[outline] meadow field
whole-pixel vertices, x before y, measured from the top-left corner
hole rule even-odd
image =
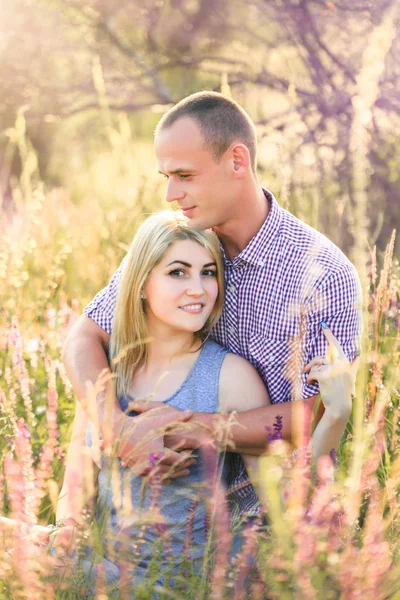
[[[102,0],[16,0],[3,6],[4,20],[0,30],[0,328],[0,599],[58,600],[88,597],[150,600],[156,594],[165,599],[220,600],[400,600],[400,247],[396,229],[400,226],[398,153],[400,148],[399,95],[399,9],[397,0],[332,2],[241,0],[149,0],[147,8],[140,0],[116,0],[112,5]],[[201,89],[220,90],[240,101],[255,121],[259,137],[259,181],[273,192],[281,206],[331,238],[356,265],[362,286],[364,325],[360,363],[352,414],[336,457],[324,457],[315,467],[301,448],[297,454],[280,437],[280,422],[266,435],[267,449],[260,462],[259,483],[263,513],[255,527],[245,529],[243,546],[236,558],[229,557],[232,540],[228,509],[212,449],[204,450],[208,473],[208,548],[200,575],[193,573],[191,561],[192,530],[189,518],[184,562],[172,585],[167,576],[162,587],[158,584],[161,556],[169,547],[161,526],[147,578],[130,589],[122,580],[119,591],[107,589],[101,560],[103,541],[101,526],[90,522],[76,532],[74,554],[43,541],[39,527],[54,524],[76,401],[61,359],[66,335],[86,304],[110,280],[144,217],[164,207],[165,183],[156,171],[151,135],[160,115],[183,96]],[[116,547],[115,559],[127,581],[134,581],[141,548],[140,537],[128,562]],[[72,497],[91,492],[91,463],[86,455],[76,456],[77,469],[85,471],[85,486],[71,490]],[[144,517],[127,503],[127,518],[139,519],[144,532],[158,521],[157,502]],[[91,547],[97,571],[94,584],[88,584],[86,548]],[[93,418],[97,387],[88,387],[88,410]],[[148,477],[156,498],[160,483],[155,471]]]
[[[63,476],[63,464],[76,402],[61,361],[63,342],[86,302],[105,284],[120,261],[141,218],[163,206],[163,186],[152,172],[151,143],[128,144],[125,131],[115,126],[113,147],[94,162],[97,201],[77,202],[66,188],[51,188],[39,179],[36,156],[25,136],[23,117],[15,124],[15,139],[25,157],[24,169],[13,191],[13,205],[2,212],[2,236],[0,242],[0,324],[1,514],[20,523],[11,536],[3,529],[3,548],[13,546],[12,552],[4,552],[1,561],[1,598],[79,598],[76,568],[68,572],[68,557],[62,568],[32,533],[36,524],[54,524],[55,507]],[[345,598],[400,599],[400,506],[399,502],[400,478],[400,364],[399,261],[394,257],[395,231],[383,256],[377,258],[373,248],[358,264],[364,292],[364,319],[363,349],[353,413],[336,460],[333,478],[331,458],[325,457],[314,471],[302,451],[295,460],[277,432],[261,460],[260,482],[267,518],[258,529],[248,529],[241,553],[231,562],[228,555],[231,538],[223,492],[215,473],[210,479],[210,546],[201,576],[190,574],[190,523],[188,527],[188,560],[173,589],[161,591],[164,598]],[[150,580],[136,589],[134,598],[151,598],[157,578],[159,549],[155,548]],[[78,551],[91,542],[101,551],[101,541],[89,524],[87,531],[79,532]],[[92,596],[101,599],[109,597],[100,576]]]

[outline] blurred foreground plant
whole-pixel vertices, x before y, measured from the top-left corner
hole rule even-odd
[[[215,468],[215,456],[209,451],[208,485],[210,517],[205,524],[210,537],[202,573],[193,575],[190,554],[191,525],[189,516],[185,557],[174,589],[169,589],[168,578],[159,594],[165,598],[266,598],[398,599],[400,584],[400,502],[400,436],[399,263],[393,256],[394,233],[380,269],[375,251],[364,256],[365,268],[364,292],[367,316],[357,395],[356,423],[351,422],[339,454],[339,468],[333,472],[330,458],[322,458],[315,472],[302,452],[293,460],[291,449],[279,438],[280,422],[270,434],[270,447],[261,461],[260,478],[261,499],[267,519],[245,528],[243,548],[235,558],[230,557],[229,547],[232,538],[224,495]],[[63,191],[48,193],[28,169],[23,184],[16,192],[16,203],[11,212],[1,214],[0,301],[0,420],[3,434],[0,440],[0,513],[14,522],[0,521],[3,545],[0,560],[1,598],[74,598],[83,596],[86,544],[92,545],[98,559],[94,597],[112,597],[105,583],[105,570],[102,564],[103,534],[99,526],[87,527],[77,536],[76,563],[69,557],[47,553],[43,531],[36,527],[52,522],[62,476],[63,459],[75,402],[60,359],[63,342],[80,309],[75,298],[85,298],[86,284],[79,266],[94,274],[90,291],[104,281],[119,261],[119,236],[102,238],[108,223],[100,207],[76,207]],[[157,587],[161,555],[169,544],[160,527],[160,536],[146,581],[129,591],[128,584],[140,559],[140,539],[135,540],[132,562],[115,552],[122,578],[121,598],[151,598]],[[159,526],[156,497],[158,481],[155,476],[153,512],[141,516],[144,534],[147,526]],[[114,211],[113,224],[125,217],[131,206],[127,200]],[[90,216],[97,225],[82,237],[82,216]],[[126,509],[131,518],[139,518],[136,508],[127,503]],[[144,205],[138,202],[133,215],[137,219]],[[85,468],[81,457],[76,455],[77,469]],[[362,244],[367,248],[364,230]],[[59,568],[63,559],[67,568]]]
[[[396,599],[400,585],[400,565],[399,548],[400,530],[399,497],[400,487],[399,332],[398,287],[399,269],[392,256],[393,239],[391,239],[380,271],[372,252],[369,280],[370,300],[366,347],[362,360],[368,379],[368,388],[358,391],[367,407],[362,438],[359,479],[353,481],[351,467],[355,450],[350,422],[345,442],[339,452],[339,468],[334,471],[331,458],[323,457],[314,471],[305,452],[301,452],[293,459],[292,450],[280,437],[281,422],[277,422],[273,434],[269,432],[270,447],[260,462],[260,497],[266,517],[245,529],[242,551],[232,560],[229,549],[232,537],[223,492],[215,470],[215,458],[210,453],[208,470],[210,518],[206,525],[211,537],[202,572],[198,575],[192,574],[190,552],[190,517],[187,526],[187,552],[174,589],[156,587],[161,557],[169,541],[162,534],[146,580],[131,591],[125,582],[126,598],[151,598],[155,590],[164,598],[271,598]],[[3,502],[2,513],[20,523],[12,539],[15,551],[1,560],[5,598],[33,598],[52,598],[76,597],[79,577],[84,578],[84,546],[91,542],[100,561],[102,553],[102,536],[96,524],[81,536],[72,581],[65,575],[61,583],[51,582],[51,575],[61,572],[54,561],[29,533],[38,523],[47,523],[59,489],[61,462],[72,406],[71,392],[59,360],[62,340],[75,315],[73,307],[56,310],[48,306],[38,339],[33,342],[20,331],[16,318],[4,313],[1,324],[1,416],[4,435],[1,443],[3,470],[1,485]],[[133,563],[140,559],[140,542],[136,540],[139,554],[133,562],[115,554],[125,581],[134,581]],[[127,506],[129,518],[142,518],[143,528],[156,525],[156,496],[152,514],[138,516],[137,507]],[[96,567],[97,597],[109,598],[101,561]],[[77,456],[77,468],[83,464]]]

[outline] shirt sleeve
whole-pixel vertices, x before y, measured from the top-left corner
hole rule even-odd
[[[84,314],[93,320],[103,329],[109,334],[111,334],[115,307],[123,270],[126,260],[126,256],[106,287],[102,289],[84,309]]]
[[[305,350],[305,364],[309,362],[316,356],[323,356],[327,354],[328,343],[323,333],[320,321],[325,321],[340,344],[348,360],[352,361],[360,355],[362,330],[362,298],[361,287],[358,275],[354,267],[350,264],[332,274],[316,293],[309,306]],[[306,375],[303,374],[302,398],[306,398],[319,393],[318,383],[307,384]]]

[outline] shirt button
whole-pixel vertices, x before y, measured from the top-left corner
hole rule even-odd
[[[237,332],[236,331],[235,327],[231,326],[229,329],[229,333],[233,335]]]
[[[258,261],[258,266],[259,266],[263,267],[265,265],[265,261],[261,259],[259,260]]]
[[[233,293],[237,292],[236,291],[236,287],[233,285],[229,285],[228,288],[229,291]]]
[[[273,362],[274,358],[273,355],[269,355],[268,358],[268,362]]]

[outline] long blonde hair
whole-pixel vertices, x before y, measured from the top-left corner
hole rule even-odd
[[[208,250],[217,266],[218,295],[213,309],[202,329],[193,335],[204,341],[213,325],[215,324],[222,312],[224,298],[223,285],[224,281],[222,256],[217,236],[212,232],[190,227],[182,214],[170,210],[166,210],[150,216],[139,228],[128,251],[125,261],[117,300],[109,349],[109,357],[112,371],[117,374],[116,390],[118,395],[127,395],[136,369],[146,363],[149,339],[145,307],[142,297],[144,286],[152,270],[161,260],[168,248],[177,241],[192,240]]]

